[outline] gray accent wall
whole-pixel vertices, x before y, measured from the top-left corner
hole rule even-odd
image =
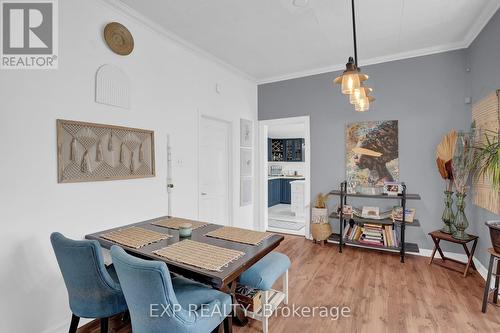
[[[432,242],[426,233],[441,227],[441,216],[443,209],[443,192],[445,185],[436,168],[435,149],[444,134],[453,129],[464,129],[470,125],[470,107],[464,103],[468,92],[465,50],[442,53],[362,67],[363,72],[371,76],[367,85],[374,88],[374,95],[377,99],[370,111],[363,113],[355,112],[345,96],[340,93],[340,87],[331,83],[340,72],[329,73],[261,85],[258,89],[258,120],[310,115],[311,127],[311,196],[337,188],[345,176],[345,125],[350,122],[377,120],[399,120],[399,146],[400,180],[406,182],[409,192],[419,193],[423,199],[418,202],[410,202],[410,207],[416,208],[421,227],[407,227],[407,241],[418,243],[420,248],[432,250]],[[353,204],[359,206],[371,204],[387,208],[388,201],[373,202],[363,202],[358,200]],[[331,208],[338,203],[338,198],[332,198],[330,202]],[[460,252],[458,248],[448,247],[444,250]],[[338,220],[332,224],[338,231]],[[362,58],[362,44],[359,54]]]
[[[500,89],[500,12],[497,12],[471,45],[467,51],[467,61],[471,69],[468,79],[473,102],[478,100],[496,89]],[[480,235],[480,241],[476,255],[486,267],[488,259],[486,249],[491,246],[488,229],[483,223],[488,220],[499,220],[500,216],[479,207],[473,206],[470,220],[476,234]]]

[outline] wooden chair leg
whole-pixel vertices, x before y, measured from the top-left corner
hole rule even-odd
[[[288,270],[287,270],[284,275],[283,278],[283,293],[285,294],[284,303],[286,305],[288,305],[288,300],[289,302],[288,295]]]
[[[102,318],[100,319],[101,333],[107,333],[108,331],[108,325],[109,321],[108,318]]]
[[[268,291],[264,291],[262,303],[262,327],[263,333],[268,333],[268,319],[271,314],[267,313],[269,312],[269,309],[267,305],[268,303],[269,296]]]
[[[123,323],[127,323],[130,322],[130,314],[129,310],[127,310],[122,314],[122,318],[121,319]]]
[[[262,320],[262,325],[263,333],[268,333],[268,317],[264,316]]]
[[[69,333],[76,333],[77,331],[80,318],[77,316],[73,314],[72,313],[71,325],[70,323]]]
[[[214,333],[224,333],[224,321],[223,321],[211,332]]]
[[[224,323],[224,332],[227,333],[232,333],[232,324],[233,326],[232,320],[233,316],[234,315],[230,314],[225,318]]]
[[[486,282],[485,285],[483,298],[482,309],[482,313],[486,313],[488,301],[489,291],[490,291],[491,279],[492,271],[494,260],[494,256],[490,254],[490,258]]]

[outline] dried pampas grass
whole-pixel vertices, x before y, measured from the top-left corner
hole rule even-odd
[[[445,135],[437,147],[436,152],[436,161],[439,172],[444,180],[452,180],[453,178],[451,163],[454,155],[457,136],[457,131],[453,130]]]

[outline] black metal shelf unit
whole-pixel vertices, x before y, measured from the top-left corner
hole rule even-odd
[[[340,223],[339,234],[332,234],[328,240],[331,243],[335,243],[339,245],[339,253],[344,245],[391,252],[400,252],[401,262],[404,264],[405,252],[419,252],[418,245],[414,243],[409,243],[405,242],[405,230],[406,226],[420,226],[418,219],[409,224],[405,220],[406,200],[420,200],[420,195],[416,194],[407,194],[406,185],[402,183],[403,190],[401,195],[396,196],[382,195],[375,195],[355,194],[347,192],[347,182],[345,181],[340,184],[340,191],[334,190],[329,193],[332,195],[336,195],[340,197],[340,207],[339,212],[331,213],[330,218],[338,218]],[[392,220],[388,219],[379,220],[356,217],[345,219],[343,213],[343,208],[347,203],[347,197],[354,198],[359,197],[363,198],[384,199],[400,200],[403,212],[402,217],[402,221],[393,222]],[[344,230],[350,219],[354,223],[361,224],[368,223],[375,224],[390,225],[394,228],[399,227],[400,235],[400,243],[398,247],[380,246],[370,245],[343,238]]]

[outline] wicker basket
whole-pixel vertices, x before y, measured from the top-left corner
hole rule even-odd
[[[332,231],[331,225],[328,223],[324,224],[311,224],[311,231],[313,239],[316,241],[322,242],[326,240],[331,235]]]

